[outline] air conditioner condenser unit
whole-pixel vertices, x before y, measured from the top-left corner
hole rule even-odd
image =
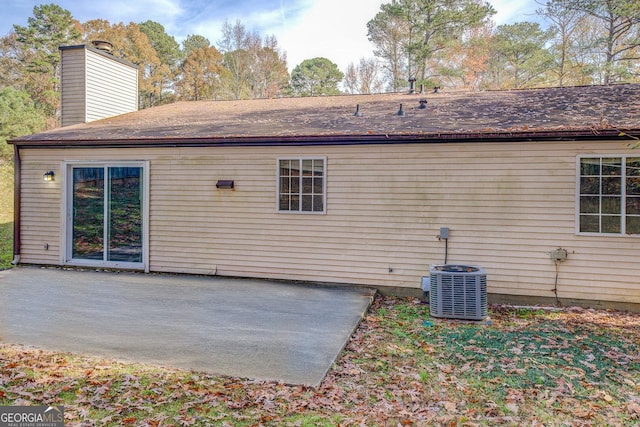
[[[436,317],[475,320],[483,320],[488,316],[487,305],[486,273],[482,267],[471,265],[444,264],[431,266],[429,280],[429,300],[431,316]]]

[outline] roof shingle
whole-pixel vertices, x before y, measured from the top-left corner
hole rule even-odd
[[[76,141],[201,139],[299,137],[351,137],[373,135],[400,135],[409,136],[489,134],[499,132],[559,132],[569,130],[640,129],[640,83],[608,86],[592,86],[502,91],[473,92],[469,91],[445,91],[435,94],[412,94],[402,93],[301,98],[260,99],[254,100],[181,102],[147,109],[93,122],[56,129],[39,134],[17,138],[15,142]],[[426,109],[418,109],[421,98],[428,101]],[[360,106],[361,117],[354,116],[356,105]],[[404,116],[397,115],[401,103],[405,112]]]

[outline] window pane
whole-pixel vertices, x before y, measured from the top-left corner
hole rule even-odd
[[[621,177],[602,177],[602,194],[613,194],[617,195],[621,194]]]
[[[604,158],[602,161],[602,176],[621,176],[621,158]]]
[[[297,194],[292,194],[290,197],[290,210],[292,211],[296,211],[300,210],[300,196]]]
[[[580,199],[580,213],[600,213],[599,209],[600,207],[600,198],[597,196],[581,196]]]
[[[591,215],[580,215],[580,232],[591,232],[595,233],[599,232],[599,216]]]
[[[95,168],[90,167],[88,168],[73,168],[73,214],[72,231],[73,235],[72,258],[96,260],[103,260],[104,256],[104,167]]]
[[[108,171],[109,175],[109,209],[107,261],[135,262],[142,262],[142,222],[141,183],[142,168],[136,167],[109,167]]]
[[[313,201],[312,196],[308,195],[303,195],[302,198],[302,211],[312,211],[313,205],[312,206]]]
[[[637,178],[633,177],[635,178],[627,178],[626,193],[628,195],[640,195],[640,177]]]
[[[582,177],[580,181],[580,194],[587,194],[600,195],[600,177]]]
[[[602,197],[602,212],[600,213],[607,214],[621,214],[621,197]]]
[[[640,158],[628,158],[627,161],[627,176],[634,177],[640,177]]]
[[[318,212],[322,212],[324,210],[323,201],[323,196],[319,195],[315,195],[317,196],[313,196],[313,210]]]
[[[323,192],[323,179],[321,178],[314,178],[314,186],[313,190],[314,194],[322,194]]]
[[[626,233],[629,234],[640,234],[640,216],[627,216],[626,221]]]
[[[289,205],[290,199],[289,195],[282,195],[281,193],[279,204],[279,209],[282,210],[286,210],[284,211],[290,210],[290,206]]]
[[[313,185],[313,178],[304,178],[302,179],[303,183],[302,193],[304,194],[308,194],[312,193]]]
[[[300,175],[300,168],[299,161],[295,160],[291,160],[290,163],[289,175],[293,177],[299,177]]]
[[[290,190],[290,178],[286,177],[282,177],[281,179],[280,177],[280,192],[283,193],[288,193]]]
[[[640,197],[627,197],[626,202],[626,214],[629,215],[640,215]]]
[[[600,175],[600,158],[594,159],[581,159],[581,166],[580,175]]]
[[[621,233],[621,216],[608,216],[602,215],[602,233]]]
[[[300,191],[300,182],[298,177],[293,177],[290,182],[290,192],[293,193],[299,193]]]
[[[303,172],[303,176],[312,176],[313,174],[313,161],[311,160],[303,160],[302,163]]]
[[[324,162],[323,160],[314,160],[314,176],[318,177],[319,176],[323,176]]]
[[[290,166],[291,161],[287,160],[281,160],[280,163],[280,176],[289,176],[290,174],[291,164]]]

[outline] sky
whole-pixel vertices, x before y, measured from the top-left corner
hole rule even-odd
[[[70,0],[0,0],[0,37],[9,34],[14,24],[26,26],[36,5],[54,3],[69,11],[76,20],[83,22],[93,19],[105,19],[112,23],[155,21],[163,25],[168,34],[174,36],[178,44],[192,33],[207,37],[214,46],[221,37],[221,28],[225,21],[232,24],[239,20],[249,32],[255,30],[262,36],[273,35],[277,38],[279,46],[287,55],[287,62],[290,70],[307,58],[324,57],[336,63],[343,72],[350,63],[358,63],[360,59],[373,57],[373,47],[367,38],[367,22],[373,18],[387,0],[110,0],[102,1]],[[535,9],[540,6],[533,0],[489,0],[497,12],[493,19],[498,25],[527,20],[535,20]]]

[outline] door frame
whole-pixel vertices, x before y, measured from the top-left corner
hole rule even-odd
[[[62,246],[60,253],[60,261],[61,265],[85,267],[99,267],[120,269],[143,270],[148,273],[149,269],[149,204],[150,200],[149,191],[149,161],[132,160],[113,161],[76,160],[72,161],[64,161],[61,168],[62,174],[63,192],[61,212]],[[72,169],[77,167],[138,167],[142,168],[142,177],[143,181],[142,188],[142,262],[138,263],[115,261],[104,261],[72,258],[73,250],[73,176]]]

